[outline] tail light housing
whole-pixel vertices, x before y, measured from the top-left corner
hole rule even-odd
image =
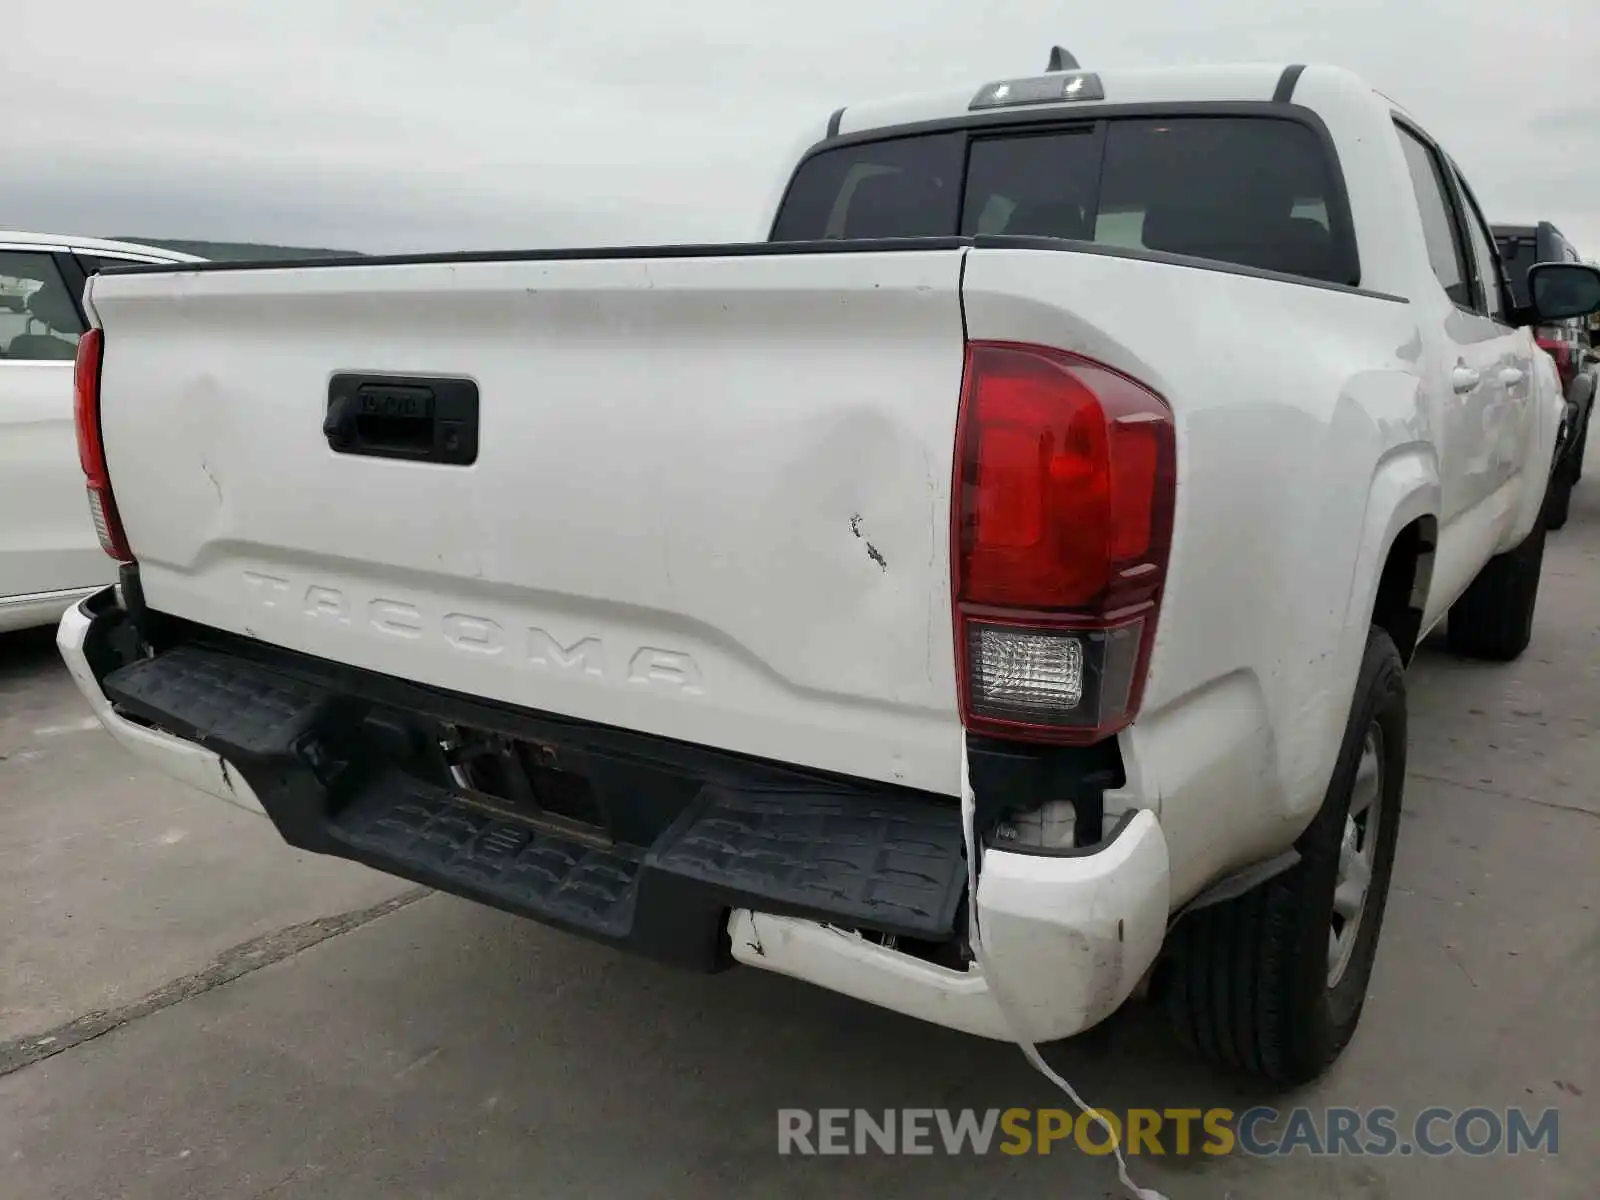
[[[1130,724],[1139,709],[1170,552],[1176,487],[1174,422],[1166,401],[1139,383],[1104,365],[1055,349],[1008,343],[980,342],[969,344],[958,428],[952,507],[953,604],[961,713],[967,729],[1004,738],[1074,744],[1096,742]]]
[[[74,377],[75,405],[75,428],[81,466],[85,476],[89,509],[102,547],[109,556],[120,562],[132,562],[133,558],[114,500],[105,459],[100,420],[100,381],[103,356],[103,332],[93,327],[82,335],[77,346]]]
[[[1554,361],[1563,385],[1570,385],[1575,372],[1575,362],[1572,344],[1555,336],[1540,332],[1535,339],[1538,346],[1548,354]]]

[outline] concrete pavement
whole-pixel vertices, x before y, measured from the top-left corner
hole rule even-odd
[[[304,859],[279,844],[267,824],[145,773],[98,732],[74,727],[86,713],[42,638],[0,642],[0,1072],[0,1157],[8,1200],[117,1195],[137,1200],[225,1197],[749,1196],[1093,1197],[1121,1195],[1109,1162],[1063,1148],[1048,1157],[782,1159],[775,1152],[778,1107],[1010,1107],[1066,1104],[1011,1048],[962,1038],[751,970],[707,978],[671,972],[449,897],[423,894],[349,864]],[[1395,885],[1364,1025],[1330,1077],[1294,1097],[1271,1096],[1214,1075],[1182,1055],[1155,1012],[1140,1007],[1049,1056],[1092,1102],[1109,1108],[1326,1105],[1560,1108],[1560,1153],[1491,1158],[1139,1159],[1134,1174],[1177,1200],[1452,1196],[1452,1200],[1593,1196],[1600,1164],[1600,798],[1600,469],[1590,468],[1567,529],[1551,538],[1533,648],[1506,668],[1455,662],[1430,645],[1411,672],[1411,770]]]
[[[98,726],[59,660],[50,631],[0,637],[0,914],[0,1041],[133,1001],[176,977],[198,970],[232,946],[316,918],[377,903],[409,886],[356,866],[290,852],[260,818],[169,782],[121,751]]]

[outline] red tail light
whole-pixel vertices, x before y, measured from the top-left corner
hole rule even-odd
[[[1574,360],[1572,344],[1556,338],[1540,335],[1535,339],[1538,346],[1549,354],[1554,361],[1563,384],[1570,384],[1574,373]]]
[[[955,630],[962,717],[968,729],[1003,737],[1066,743],[1095,742],[1129,724],[1138,711],[1169,556],[1175,496],[1175,436],[1171,412],[1161,398],[1122,374],[1086,359],[1053,349],[1001,343],[970,344],[958,430],[952,516]]]
[[[133,558],[113,499],[101,436],[99,387],[103,354],[103,335],[100,329],[91,329],[82,334],[77,347],[75,369],[75,426],[81,466],[85,475],[90,512],[102,547],[108,555],[120,562],[132,562]]]

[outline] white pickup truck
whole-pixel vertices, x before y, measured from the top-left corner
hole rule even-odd
[[[91,504],[122,581],[66,615],[58,639],[79,685],[116,738],[175,777],[268,816],[285,839],[676,964],[763,967],[976,1035],[1052,1041],[1099,1023],[1145,984],[1211,1059],[1285,1082],[1322,1072],[1352,1035],[1367,989],[1395,851],[1406,757],[1405,661],[1439,621],[1460,653],[1507,660],[1528,644],[1544,542],[1541,512],[1561,410],[1558,379],[1527,326],[1600,308],[1600,272],[1574,263],[1534,267],[1529,309],[1513,309],[1480,208],[1450,158],[1396,105],[1338,68],[1057,71],[937,97],[844,109],[814,133],[781,194],[769,243],[141,268],[96,277],[78,366],[79,430]]]

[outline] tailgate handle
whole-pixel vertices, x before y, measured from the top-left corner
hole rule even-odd
[[[468,466],[476,461],[478,450],[479,393],[476,382],[471,379],[342,373],[331,378],[323,434],[331,450],[339,454],[424,461]]]

